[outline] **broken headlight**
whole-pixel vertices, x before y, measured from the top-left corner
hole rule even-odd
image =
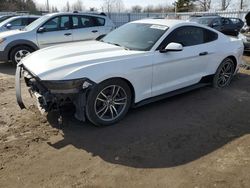
[[[52,93],[75,93],[79,92],[79,90],[88,88],[88,87],[92,85],[93,81],[92,83],[90,80],[83,78],[79,79],[68,80],[52,81],[43,81],[41,82],[45,88],[46,87]]]

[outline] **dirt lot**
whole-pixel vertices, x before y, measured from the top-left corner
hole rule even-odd
[[[115,126],[104,128],[96,128],[87,123],[82,123],[75,120],[70,112],[66,112],[65,124],[59,127],[56,122],[57,114],[41,115],[35,107],[31,105],[28,110],[21,111],[16,104],[14,86],[14,68],[6,63],[0,63],[0,187],[4,188],[11,187],[119,187],[168,187],[172,188],[179,187],[191,188],[212,187],[250,187],[250,71],[242,70],[235,78],[230,87],[220,90],[207,87],[132,110],[122,122]],[[245,57],[245,60],[250,62],[250,57]],[[30,98],[25,92],[26,101]]]

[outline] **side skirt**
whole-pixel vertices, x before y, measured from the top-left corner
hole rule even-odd
[[[203,77],[200,81],[199,83],[186,87],[173,91],[169,92],[168,93],[146,99],[134,104],[132,107],[133,108],[141,107],[141,106],[154,102],[171,97],[177,95],[185,93],[203,87],[210,85],[211,85],[211,78],[214,76],[212,75],[208,75],[210,76]]]

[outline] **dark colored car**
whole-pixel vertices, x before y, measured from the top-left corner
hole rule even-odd
[[[227,35],[230,35],[237,36],[239,32],[244,25],[244,23],[241,19],[237,18],[229,18],[218,16],[196,16],[194,17],[190,17],[189,21],[196,22],[201,24],[206,25],[215,29]]]

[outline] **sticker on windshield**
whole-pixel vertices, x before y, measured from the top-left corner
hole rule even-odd
[[[169,27],[166,26],[158,25],[152,25],[150,28],[154,29],[165,30]]]

